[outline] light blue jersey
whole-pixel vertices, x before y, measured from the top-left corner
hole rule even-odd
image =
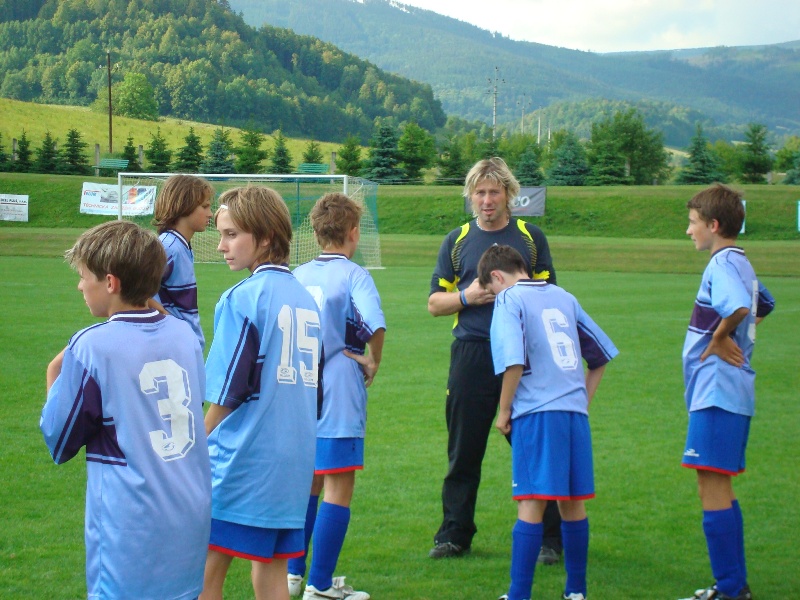
[[[86,446],[87,476],[85,527],[87,585],[89,598],[188,599],[197,597],[202,589],[210,526],[211,498],[209,460],[202,407],[205,388],[202,352],[188,324],[152,310],[117,313],[105,322],[75,333],[65,351],[61,372],[50,390],[39,423],[55,463],[64,463]]]
[[[342,352],[346,349],[357,354],[363,354],[367,342],[377,330],[386,326],[379,295],[372,278],[366,270],[341,254],[325,254],[296,268],[294,274],[312,295],[320,308],[324,357],[323,399],[321,415],[317,430],[318,438],[363,438],[365,433],[367,394],[360,365]]]
[[[214,337],[207,359],[208,400],[233,410],[208,437],[212,471],[213,518],[262,528],[283,529],[303,529],[314,467],[319,363],[321,353],[319,312],[314,300],[285,266],[262,264],[250,276],[223,294],[215,309]]]
[[[200,325],[196,276],[194,269],[194,256],[189,242],[178,232],[174,230],[167,230],[159,235],[159,239],[164,247],[167,257],[167,263],[162,279],[160,288],[155,298],[169,313],[189,323],[199,340],[202,350],[205,346],[204,334]]]
[[[731,246],[722,249],[713,254],[703,274],[686,337],[683,352],[683,367],[686,390],[685,397],[687,410],[693,411],[715,406],[730,412],[747,416],[754,415],[754,391],[755,373],[750,365],[755,340],[756,318],[766,316],[774,307],[772,296],[758,281],[754,271],[741,248]],[[749,309],[749,313],[733,332],[732,337],[743,353],[745,361],[742,367],[731,365],[715,355],[708,356],[702,363],[700,359],[721,321],[743,307]]]
[[[521,280],[496,296],[490,334],[495,374],[501,374],[512,365],[523,365],[523,374],[512,404],[512,419],[538,411],[564,411],[588,414],[588,400],[582,361],[583,357],[590,369],[601,367],[618,354],[618,350],[607,336],[582,309],[575,297],[561,288],[543,281]]]

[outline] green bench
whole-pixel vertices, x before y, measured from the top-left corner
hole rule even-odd
[[[118,172],[127,168],[130,160],[124,159],[117,159],[107,158],[105,159],[101,159],[98,164],[94,166],[95,172],[95,176],[100,176],[100,170],[113,170]]]
[[[322,163],[300,163],[296,172],[296,174],[328,174],[329,169],[329,165]]]

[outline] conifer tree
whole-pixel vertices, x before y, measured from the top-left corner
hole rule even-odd
[[[203,148],[200,138],[196,134],[193,127],[189,127],[189,132],[184,139],[185,145],[180,147],[177,152],[177,156],[175,164],[173,165],[175,170],[182,173],[195,173],[199,172],[203,161]]]
[[[58,162],[57,142],[52,136],[49,130],[47,130],[39,148],[36,149],[36,160],[33,166],[34,171],[40,173],[56,173]]]
[[[32,151],[30,147],[30,142],[24,129],[17,143],[17,148],[16,159],[13,166],[13,170],[17,172],[30,172],[32,169]]]
[[[292,158],[290,153],[286,144],[286,139],[283,135],[281,130],[277,130],[274,135],[275,143],[270,164],[270,172],[276,174],[287,174],[292,172]]]
[[[567,133],[559,146],[553,154],[553,161],[547,175],[548,185],[576,186],[585,185],[586,179],[589,174],[589,168],[586,157],[585,151],[577,137],[571,133]]]
[[[439,167],[439,178],[437,178],[437,184],[448,185],[457,185],[463,183],[468,169],[468,164],[463,155],[460,142],[456,136],[452,136],[445,144],[439,157],[437,163]]]
[[[595,186],[628,185],[633,183],[632,177],[626,174],[626,158],[620,151],[618,145],[613,139],[606,137],[601,137],[597,140],[592,140],[592,152],[589,157],[590,169],[585,184]]]
[[[127,171],[134,172],[139,172],[143,170],[142,166],[139,162],[138,153],[133,141],[132,135],[129,134],[126,141],[126,144],[123,149],[122,158],[128,161]]]
[[[82,134],[76,129],[73,128],[68,130],[65,143],[61,151],[60,160],[58,171],[65,174],[90,174],[92,172],[88,157],[85,152],[88,145],[82,138]]]
[[[398,183],[402,181],[403,173],[399,166],[400,160],[397,134],[391,125],[386,124],[378,127],[377,131],[370,144],[369,154],[364,167],[364,176],[373,181],[387,183]]]
[[[800,185],[800,149],[794,155],[793,167],[786,172],[786,175],[782,182],[783,184],[792,185]]]
[[[540,167],[536,151],[534,146],[530,146],[521,154],[515,173],[515,175],[521,186],[541,186],[544,182],[544,176]]]
[[[688,150],[688,158],[687,163],[677,176],[676,181],[680,184],[709,184],[717,181],[724,182],[726,178],[720,169],[719,160],[716,154],[710,147],[701,125],[697,123],[696,132],[691,141]]]
[[[312,139],[308,143],[305,148],[302,157],[302,162],[309,163],[323,163],[324,161],[323,155],[319,143]]]
[[[263,172],[262,161],[269,157],[269,151],[261,147],[265,139],[265,135],[259,131],[252,129],[247,129],[242,132],[241,143],[235,150],[236,155],[235,166],[236,173],[247,174],[257,174]]]
[[[745,133],[746,144],[743,151],[741,167],[742,167],[741,178],[744,183],[765,183],[766,179],[765,175],[771,170],[773,162],[769,152],[769,147],[767,141],[767,136],[768,132],[766,126],[761,124],[751,123],[748,127]]]
[[[150,142],[145,150],[145,156],[148,161],[150,170],[157,172],[165,172],[169,171],[169,167],[172,155],[172,151],[168,147],[166,140],[158,127],[155,134],[151,134],[151,138]]]
[[[236,172],[234,164],[233,151],[233,146],[231,141],[229,132],[220,127],[214,131],[201,169],[206,173],[212,173],[231,174]]]
[[[351,135],[346,138],[344,144],[338,149],[336,160],[336,167],[337,173],[352,176],[358,176],[361,172],[362,168],[361,151],[359,140],[356,136]]]

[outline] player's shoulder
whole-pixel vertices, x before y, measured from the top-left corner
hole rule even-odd
[[[68,346],[71,349],[82,347],[88,347],[93,345],[100,341],[104,341],[107,337],[108,329],[111,323],[110,321],[106,321],[91,325],[78,331],[73,334],[69,341]]]

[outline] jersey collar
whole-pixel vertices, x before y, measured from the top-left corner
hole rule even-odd
[[[143,310],[121,311],[116,313],[109,318],[108,321],[116,321],[136,323],[151,323],[159,321],[166,316],[154,309],[141,309]]]
[[[191,250],[191,245],[189,241],[178,231],[174,229],[165,230],[178,238],[185,246]]]
[[[344,259],[347,260],[347,256],[340,253],[327,253],[323,252],[322,254],[318,256],[315,260],[327,262],[334,260]]]
[[[270,263],[262,263],[252,272],[255,274],[265,272],[277,272],[290,273],[290,269],[286,263],[278,265]]]

